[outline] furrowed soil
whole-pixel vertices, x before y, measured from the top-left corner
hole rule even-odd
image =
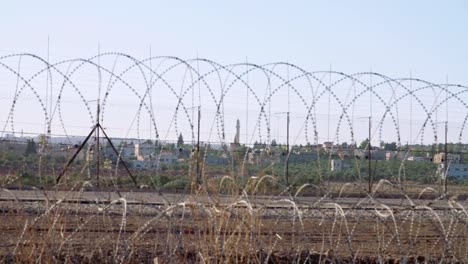
[[[466,211],[434,207],[428,205],[410,206],[347,206],[337,203],[324,203],[320,206],[303,206],[286,199],[271,200],[268,206],[264,203],[259,204],[243,199],[220,203],[211,202],[193,197],[182,202],[163,205],[144,203],[129,203],[124,199],[118,199],[104,203],[88,203],[56,201],[0,201],[0,255],[3,262],[34,262],[38,260],[45,263],[116,263],[221,263],[354,263],[462,263],[468,260],[468,232]]]

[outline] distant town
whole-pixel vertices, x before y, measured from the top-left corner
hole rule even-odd
[[[467,156],[464,151],[468,146],[457,144],[449,144],[446,158],[443,145],[405,145],[398,148],[395,142],[382,142],[377,146],[369,147],[367,138],[359,144],[345,142],[338,144],[329,141],[314,145],[310,144],[290,146],[289,153],[286,145],[277,143],[273,138],[270,144],[257,142],[248,147],[240,143],[240,125],[238,119],[236,127],[236,134],[233,140],[229,145],[200,142],[200,147],[203,151],[202,162],[208,166],[227,165],[232,163],[235,155],[239,156],[246,164],[256,166],[266,166],[274,161],[287,162],[291,164],[305,164],[319,161],[327,161],[325,170],[337,176],[351,172],[356,169],[356,162],[360,162],[364,169],[363,161],[370,160],[378,174],[377,167],[385,167],[385,161],[389,164],[397,160],[399,165],[403,159],[408,164],[418,164],[429,169],[420,171],[421,174],[435,168],[436,177],[445,177],[445,173],[453,179],[462,180],[468,179],[468,171]],[[146,140],[140,140],[132,138],[113,138],[112,141],[118,151],[118,156],[106,140],[101,138],[100,153],[103,164],[107,167],[111,167],[120,158],[124,160],[130,168],[147,170],[173,166],[177,164],[186,163],[196,155],[196,143],[186,144],[181,133],[177,142]],[[0,151],[4,156],[8,154],[19,156],[26,156],[43,154],[53,158],[63,164],[75,154],[85,138],[76,136],[66,137],[47,137],[43,136],[31,137],[6,134],[0,141]],[[95,155],[96,140],[91,139],[77,156],[76,161],[92,160]]]

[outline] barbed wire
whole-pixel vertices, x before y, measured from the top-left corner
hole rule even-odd
[[[365,150],[384,142],[396,142],[396,150],[407,154],[425,151],[407,147],[408,142],[438,148],[430,152],[431,157],[439,151],[438,113],[446,106],[447,124],[451,125],[446,135],[454,145],[449,153],[463,153],[465,129],[468,116],[467,87],[460,84],[439,84],[413,77],[396,78],[370,71],[365,71],[351,74],[337,71],[310,71],[289,62],[278,62],[261,65],[251,62],[224,64],[205,58],[184,59],[172,56],[153,56],[141,59],[119,52],[106,52],[87,58],[75,58],[52,62],[30,53],[11,54],[0,57],[0,73],[4,81],[3,109],[0,122],[4,122],[0,133],[4,143],[12,141],[5,134],[33,135],[45,138],[39,142],[41,158],[51,154],[45,147],[59,137],[72,146],[88,133],[87,128],[94,126],[96,121],[103,124],[102,128],[117,133],[112,139],[134,141],[137,145],[148,141],[159,142],[160,153],[178,143],[177,138],[188,133],[191,138],[191,146],[202,144],[206,151],[210,144],[227,154],[242,152],[242,172],[253,148],[283,149],[287,160],[293,153],[290,149],[309,149],[316,152],[318,161],[335,159],[341,144],[346,143],[356,150]],[[245,111],[246,134],[242,134],[229,125]],[[408,139],[406,120],[410,120],[410,131],[416,125],[417,137]],[[320,140],[330,141],[332,151],[323,151]],[[364,116],[369,119],[368,127],[355,123]],[[104,88],[102,96],[87,85]],[[367,139],[372,138],[366,147],[359,145]],[[40,78],[47,78],[46,89],[44,88]],[[405,112],[410,101],[411,107],[409,117]],[[200,108],[200,115],[194,116],[194,108]],[[402,159],[400,168],[404,168],[407,159]],[[279,115],[287,112],[287,121]],[[289,145],[290,133],[295,140]],[[87,153],[93,152],[90,142]],[[30,110],[37,105],[40,111]],[[94,112],[93,101],[99,111]],[[207,161],[207,150],[202,159]],[[319,163],[319,175],[323,169]]]

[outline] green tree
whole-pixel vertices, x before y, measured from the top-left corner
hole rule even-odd
[[[392,151],[396,151],[397,149],[397,144],[396,142],[393,142],[389,143],[385,143],[383,144],[383,148],[386,150]]]
[[[37,154],[37,147],[35,141],[32,139],[27,141],[27,144],[25,152],[25,156],[28,156],[32,154]]]
[[[277,143],[275,139],[274,138],[271,142],[271,146],[274,147],[278,146],[277,145]]]
[[[266,145],[260,142],[255,141],[255,142],[253,146],[254,149],[258,149],[265,148],[266,146]]]
[[[361,142],[359,146],[360,149],[367,149],[369,144],[369,139],[367,138]]]
[[[177,145],[177,147],[182,147],[184,144],[184,140],[182,135],[181,132],[178,138]]]

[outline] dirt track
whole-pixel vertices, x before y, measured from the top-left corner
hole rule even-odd
[[[68,193],[68,203],[63,200],[65,193],[46,194],[47,200],[37,192],[15,192],[9,192],[11,200],[2,192],[0,233],[2,237],[0,244],[1,255],[8,256],[14,252],[23,256],[41,253],[59,258],[77,258],[87,262],[97,255],[107,252],[113,257],[120,257],[129,262],[137,262],[143,258],[150,260],[156,257],[161,261],[171,262],[177,258],[200,261],[202,257],[216,261],[223,259],[262,262],[267,258],[274,262],[302,258],[327,258],[339,260],[394,260],[403,257],[443,258],[448,256],[453,260],[467,260],[468,240],[467,218],[461,210],[450,210],[447,201],[439,201],[428,205],[428,201],[418,201],[417,207],[408,205],[400,200],[378,200],[384,205],[377,205],[367,201],[348,199],[339,200],[314,198],[310,197],[298,199],[295,205],[285,198],[258,197],[251,199],[227,196],[215,197],[164,194],[164,198],[158,195],[145,193],[123,194],[127,199],[119,200],[117,194]]]

